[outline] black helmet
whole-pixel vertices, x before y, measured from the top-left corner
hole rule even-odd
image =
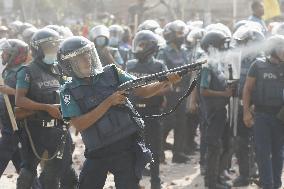
[[[41,59],[41,60],[46,57],[45,51],[51,51],[56,54],[61,39],[58,33],[58,32],[48,28],[42,28],[44,29],[40,29],[33,34],[31,41],[31,45],[32,55],[34,59]]]
[[[143,30],[137,33],[136,34],[134,38],[132,47],[132,51],[137,59],[143,59],[148,57],[155,53],[159,48],[158,45],[158,36],[149,30]]]
[[[137,31],[148,30],[152,31],[154,33],[159,33],[158,29],[159,30],[161,30],[161,28],[158,22],[154,20],[145,20],[144,22],[139,25]]]
[[[89,40],[88,39],[81,36],[74,36],[66,39],[62,42],[59,48],[57,56],[59,66],[63,72],[64,75],[71,77],[83,78],[93,76],[98,73],[102,72],[102,66],[95,47],[93,43]],[[84,63],[88,63],[86,64],[84,66]],[[82,64],[84,68],[81,67]],[[86,66],[88,66],[87,70]]]
[[[230,40],[230,38],[226,36],[223,32],[212,30],[214,31],[210,31],[207,33],[205,35],[201,41],[201,47],[204,51],[208,52],[210,46],[211,47],[215,48],[219,50],[224,50],[229,48]]]
[[[20,40],[16,39],[7,39],[0,42],[0,48],[2,63],[3,65],[12,66],[16,66],[21,64],[25,62],[26,61],[28,56],[29,50],[28,44]]]
[[[187,28],[186,24],[182,21],[181,20],[178,20],[171,22],[167,24],[166,25],[164,28],[163,35],[166,41],[168,42],[172,42],[176,39],[180,37],[185,37],[185,36],[187,32]]]

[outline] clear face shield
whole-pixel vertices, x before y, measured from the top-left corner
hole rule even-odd
[[[116,30],[111,30],[110,33],[109,44],[110,46],[114,46],[114,47],[118,46],[122,38],[122,33]]]
[[[87,78],[93,76],[102,72],[103,70],[101,63],[94,45],[90,44],[89,44],[69,54],[62,58],[64,61],[68,61],[69,65],[71,66],[72,70],[76,77],[81,78]]]
[[[44,63],[49,64],[54,64],[56,62],[57,58],[57,52],[59,48],[59,43],[60,45],[61,40],[52,40],[50,41],[42,42],[40,45],[41,48],[44,54],[44,60],[43,58]]]

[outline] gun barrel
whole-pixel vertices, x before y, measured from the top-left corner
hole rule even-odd
[[[207,62],[207,60],[203,60],[198,62],[182,66],[165,71],[138,78],[134,80],[129,81],[124,83],[117,88],[120,90],[129,90],[142,86],[155,82],[159,81],[163,81],[167,79],[167,75],[170,73],[177,73],[181,76],[185,74],[189,71],[201,70],[202,64],[203,64]]]

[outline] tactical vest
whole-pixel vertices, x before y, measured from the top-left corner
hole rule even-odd
[[[127,72],[137,77],[141,77],[156,73],[163,71],[163,63],[155,59],[148,60],[152,62],[139,63],[138,60],[134,59],[127,62],[126,69]],[[163,101],[163,96],[154,96],[150,98],[145,98],[134,96],[133,96],[131,101],[135,103],[137,108],[144,108],[143,105],[145,105],[145,108],[160,108],[161,105]]]
[[[187,54],[186,53],[186,49],[182,47],[179,51],[169,49],[169,46],[168,46],[163,49],[164,53],[164,62],[168,68],[168,69],[172,69],[178,67],[188,64]],[[174,88],[173,91],[168,93],[167,96],[168,101],[170,105],[171,106],[175,104],[177,99],[183,94],[184,94],[189,85],[190,79],[189,75],[184,75],[181,81],[172,87]]]
[[[253,97],[253,101],[256,106],[273,107],[281,107],[284,103],[284,65],[276,65],[269,62],[265,59],[261,60],[259,60],[256,65],[258,69],[257,70],[257,76],[256,80],[255,93]]]
[[[213,112],[217,110],[223,109],[228,103],[229,98],[225,97],[219,97],[203,96],[203,97],[207,111],[209,112]],[[210,69],[209,68],[211,79],[211,81],[209,87],[210,90],[219,91],[225,91],[227,84],[225,79],[221,74],[217,73],[217,71]]]
[[[44,63],[38,62],[33,62],[28,65],[24,66],[21,68],[19,70],[23,68],[24,67],[26,67],[26,70],[30,77],[30,86],[28,90],[27,97],[32,100],[39,103],[50,104],[59,104],[60,100],[58,92],[60,87],[59,78],[60,80],[59,72],[56,66],[53,66],[53,70],[48,71],[50,68],[45,66]],[[34,120],[43,121],[41,120],[49,121],[53,119],[48,113],[44,111],[41,111],[29,117],[29,120]]]
[[[59,104],[60,102],[59,96],[58,93],[60,86],[59,79],[60,81],[60,76],[58,70],[56,66],[54,66],[54,71],[52,72],[44,68],[41,64],[36,62],[32,62],[31,64],[26,66],[28,72],[30,76],[30,81],[31,81],[29,90],[28,91],[27,97],[34,101],[41,103],[50,104]]]
[[[117,141],[133,134],[139,130],[134,120],[130,114],[128,109],[123,106],[116,106],[110,108],[98,121],[87,129],[81,132],[82,139],[88,151],[93,151],[107,146]],[[72,83],[67,83],[66,88],[68,90],[79,106],[82,113],[85,114],[96,108],[100,104],[108,97],[114,93],[119,85],[118,75],[116,71],[114,65],[104,67],[104,72],[98,75],[98,79],[95,84],[91,83],[85,83],[78,86],[72,86]]]
[[[166,48],[162,51],[164,51],[165,62],[163,62],[167,65],[168,69],[170,69],[182,66],[188,63],[187,56],[185,50],[183,48],[177,51],[175,50],[170,51]]]
[[[238,92],[240,98],[242,98],[242,93],[246,79],[249,69],[252,64],[253,63],[259,58],[254,57],[250,57],[248,56],[243,58],[242,57],[241,64],[240,76]]]

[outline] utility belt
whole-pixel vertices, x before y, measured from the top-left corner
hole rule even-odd
[[[28,118],[29,123],[30,122],[35,122],[33,123],[37,126],[40,126],[44,128],[52,128],[58,125],[59,125],[59,120],[57,119],[48,119],[44,120],[42,119]]]

